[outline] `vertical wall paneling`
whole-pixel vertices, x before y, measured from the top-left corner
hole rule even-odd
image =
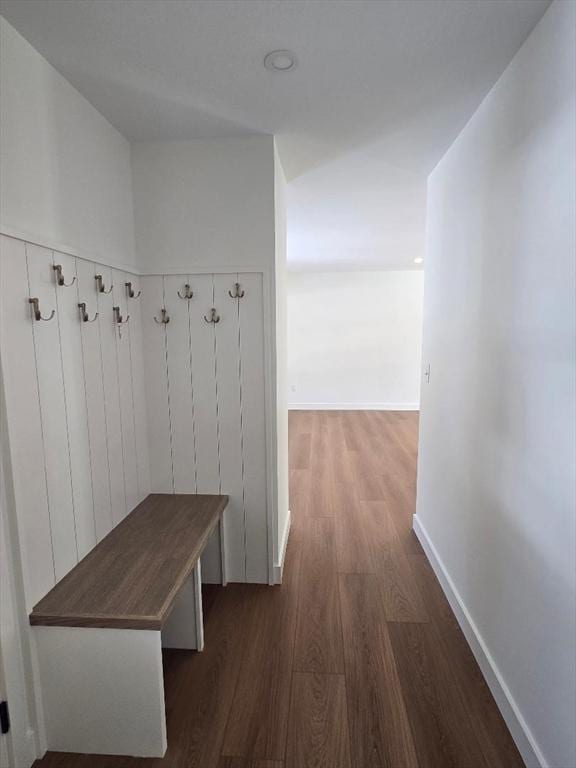
[[[108,293],[97,292],[98,303],[101,350],[104,390],[111,500],[112,518],[114,525],[121,521],[127,513],[123,460],[121,417],[116,342],[117,331],[113,319],[114,294],[113,289]],[[102,274],[105,290],[108,291],[112,285],[112,270],[96,264],[97,274]],[[93,291],[97,291],[94,283]]]
[[[6,401],[6,433],[9,439],[27,601],[30,607],[150,492],[225,493],[231,498],[225,517],[229,581],[268,582],[268,544],[264,356],[263,282],[261,273],[135,277],[131,274],[4,236],[0,256],[0,351]],[[203,581],[218,582],[221,578],[220,539],[215,533],[202,558]],[[27,297],[37,296],[43,316],[55,313],[50,321],[34,321]],[[113,306],[131,320],[119,327],[114,321]],[[53,266],[61,263],[66,284],[58,286]],[[101,273],[106,292],[98,292],[94,275]],[[245,293],[240,299],[230,295],[237,281]],[[178,297],[188,282],[194,295],[190,299]],[[84,301],[89,322],[83,321],[77,304]],[[129,297],[125,286],[129,280],[140,296]],[[160,323],[164,307],[170,321]]]
[[[64,254],[53,252],[54,263],[61,266],[65,285],[56,285],[57,320],[60,337],[66,416],[71,472],[73,505],[79,558],[83,557],[92,549],[96,542],[96,537],[90,456],[90,448],[86,401],[82,340],[78,306],[77,266],[75,257]]]
[[[239,302],[239,314],[240,322],[239,335],[241,370],[241,385],[246,522],[246,549],[247,553],[246,582],[268,582],[268,548],[266,482],[266,430],[264,364],[263,290],[262,275],[258,273],[247,273],[239,276],[246,294]]]
[[[205,320],[210,317],[212,308],[219,310],[215,305],[213,275],[196,275],[190,278],[194,281],[194,298],[190,303],[190,323],[195,405],[195,425],[197,465],[197,483],[198,493],[217,493],[221,492],[217,387],[216,376],[216,337],[215,324]],[[219,542],[217,536],[213,536],[202,558],[202,577],[204,582],[218,582],[220,578],[220,565]]]
[[[132,385],[137,478],[138,494],[138,502],[142,501],[150,491],[150,476],[148,446],[148,438],[142,342],[142,317],[141,308],[142,304],[140,279],[133,275],[128,275],[126,279],[132,282],[136,297],[127,299],[128,311],[131,317],[128,327],[128,331],[130,342],[130,357],[132,376]]]
[[[190,302],[198,302],[196,294],[192,299],[181,299],[178,294],[184,295],[184,284],[193,282],[188,277],[174,276],[166,276],[163,281],[166,300],[170,305],[170,322],[166,327],[168,367],[168,383],[169,387],[174,471],[174,488],[176,493],[195,493],[197,488],[196,469],[196,447],[194,413],[194,383],[192,377],[192,353],[190,333]],[[194,293],[194,285],[190,286]]]
[[[148,422],[150,474],[150,488],[153,493],[172,493],[174,489],[174,476],[173,471],[167,364],[167,329],[164,324],[156,322],[154,318],[161,319],[161,310],[165,307],[170,318],[174,302],[164,295],[164,278],[160,276],[143,277],[141,283],[142,291],[141,304],[144,357],[144,371]]]
[[[215,325],[216,337],[216,358],[221,484],[222,492],[228,494],[230,499],[225,515],[225,524],[227,547],[227,576],[230,581],[245,581],[246,571],[244,482],[242,446],[242,425],[240,376],[239,302],[245,299],[230,298],[229,292],[235,293],[234,285],[239,279],[237,274],[214,274],[214,303],[221,320]]]
[[[220,493],[220,474],[217,418],[218,408],[216,395],[215,362],[215,331],[214,324],[205,322],[205,316],[210,317],[210,311],[214,305],[213,282],[212,275],[197,275],[192,278],[194,282],[194,298],[190,303],[190,324],[195,406],[197,469],[198,493]]]
[[[128,298],[125,283],[127,278],[124,272],[117,270],[112,270],[114,306],[120,306],[120,314],[124,322],[117,325],[115,336],[121,423],[121,436],[126,504],[126,511],[130,512],[138,502],[138,488],[136,446],[135,439],[131,357],[129,328],[133,318],[129,317]]]
[[[56,285],[54,276],[52,251],[36,245],[27,244],[26,249],[30,296],[38,297],[43,315],[48,316],[54,311],[54,317],[49,321],[33,321],[33,332],[45,453],[45,462],[55,567],[57,580],[61,578],[78,562],[78,548],[74,509],[62,361],[56,298]]]
[[[112,516],[104,389],[100,340],[100,328],[98,319],[93,320],[98,309],[98,298],[96,293],[94,276],[97,272],[97,265],[78,258],[76,269],[77,278],[76,287],[77,303],[85,303],[90,322],[80,322],[79,308],[76,308],[76,318],[80,328],[86,400],[86,406],[90,452],[90,459],[96,538],[98,542],[109,532],[113,525]]]
[[[29,293],[25,246],[21,241],[1,236],[0,241],[0,350],[6,412],[2,414],[2,441],[8,436],[10,448],[15,500],[24,571],[23,575],[28,611],[56,582],[46,478],[44,450],[30,306],[27,301]]]

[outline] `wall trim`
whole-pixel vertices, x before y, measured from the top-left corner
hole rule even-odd
[[[321,402],[309,403],[289,403],[288,410],[355,410],[410,411],[418,411],[421,405],[417,402],[357,402],[335,403]]]
[[[28,233],[2,224],[0,230],[0,234],[26,243],[39,246],[66,255],[95,263],[111,268],[137,275],[141,274],[138,268],[133,264],[130,265],[105,259],[98,255],[89,252],[83,249],[74,247],[33,233]]]
[[[413,519],[413,528],[428,558],[486,681],[525,763],[528,768],[550,768],[540,749],[491,654],[480,632],[466,606],[420,518],[414,514]]]
[[[255,273],[268,274],[270,268],[266,265],[212,265],[208,264],[195,265],[192,260],[188,269],[183,266],[155,268],[146,268],[136,264],[128,264],[112,261],[82,249],[35,234],[22,231],[3,224],[0,228],[0,234],[26,243],[35,245],[82,260],[99,264],[103,266],[132,274],[140,277],[147,276],[178,275],[184,276],[202,274],[232,274]]]
[[[274,584],[281,584],[282,582],[285,559],[285,556],[291,528],[291,511],[288,510],[286,521],[281,542],[281,546],[279,550],[279,562],[274,565]]]

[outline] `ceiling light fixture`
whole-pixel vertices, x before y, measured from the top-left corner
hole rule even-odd
[[[417,258],[414,258],[414,263],[419,264],[423,263],[423,258],[419,257],[415,257]]]
[[[267,54],[264,59],[264,66],[269,70],[277,72],[286,72],[295,68],[297,63],[295,55],[290,50],[276,50]]]

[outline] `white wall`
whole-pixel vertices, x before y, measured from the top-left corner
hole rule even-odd
[[[118,265],[135,265],[130,158],[129,142],[114,128],[33,48],[6,22],[0,17],[0,87],[1,99],[0,122],[0,227],[3,232]]]
[[[291,273],[288,278],[288,377],[290,406],[305,408],[417,408],[419,400],[423,278],[422,271],[381,271],[371,272]]]
[[[176,142],[145,142],[133,144],[132,148],[137,249],[141,268],[148,271],[178,268],[228,266],[236,267],[261,266],[272,268],[274,261],[274,164],[273,139],[270,135],[243,138],[202,140]]]
[[[284,210],[281,170],[277,163],[273,136],[255,136],[239,138],[185,141],[181,142],[146,142],[134,144],[132,148],[137,249],[141,268],[146,274],[262,272],[263,301],[259,310],[259,331],[264,337],[252,335],[251,344],[264,346],[264,370],[265,394],[256,405],[266,429],[265,444],[267,463],[265,477],[269,523],[268,555],[271,580],[278,555],[279,497],[286,498],[283,506],[287,506],[287,452],[282,450],[286,432],[277,384],[276,368],[281,365],[281,335],[281,292],[277,295],[276,288],[281,286],[285,257],[282,233]],[[252,387],[242,393],[244,398],[254,398],[258,388]],[[262,581],[261,568],[247,580]]]
[[[431,381],[422,390],[417,519],[461,601],[484,649],[478,655],[494,664],[488,676],[527,761],[560,768],[576,765],[575,494],[575,171],[575,53],[576,5],[572,2],[555,2],[429,179],[423,362],[431,364]],[[516,713],[505,703],[506,687]]]
[[[280,567],[287,543],[289,521],[288,438],[287,356],[287,223],[286,200],[286,179],[275,145],[274,154],[274,192],[275,214],[275,263],[276,331],[275,335],[276,357],[276,419],[277,441],[277,490],[278,504],[277,527],[275,538],[276,548],[274,555],[276,564]]]

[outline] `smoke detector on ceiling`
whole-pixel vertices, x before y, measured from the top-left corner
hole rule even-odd
[[[296,66],[297,62],[296,56],[289,50],[276,50],[267,54],[264,59],[264,66],[269,70],[276,72],[285,72],[293,70]]]

